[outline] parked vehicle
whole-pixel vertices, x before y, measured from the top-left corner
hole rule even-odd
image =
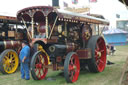
[[[78,77],[80,72],[80,68],[84,67],[87,64],[90,71],[93,72],[102,72],[104,69],[106,65],[106,47],[105,42],[102,36],[98,35],[93,35],[93,31],[91,27],[92,24],[98,25],[102,24],[103,25],[109,25],[109,23],[107,20],[98,18],[92,16],[84,15],[63,10],[54,8],[49,6],[34,6],[32,7],[25,8],[19,11],[18,10],[17,16],[18,20],[23,22],[26,27],[26,28],[31,29],[29,37],[31,37],[31,41],[30,42],[33,47],[38,46],[36,47],[40,50],[36,52],[35,52],[32,58],[30,67],[31,71],[32,77],[35,80],[39,80],[44,79],[47,74],[48,70],[49,69],[53,69],[54,71],[59,70],[63,70],[64,72],[64,76],[67,82],[72,83],[78,80]],[[26,23],[31,23],[30,27],[27,26]]]
[[[8,74],[13,73],[17,70],[19,63],[19,59],[18,54],[20,50],[21,45],[21,41],[27,39],[25,35],[27,34],[25,30],[26,29],[22,29],[21,24],[22,26],[22,23],[17,21],[16,17],[6,16],[0,16],[0,71],[4,74]],[[21,27],[21,28],[17,28],[20,27]]]

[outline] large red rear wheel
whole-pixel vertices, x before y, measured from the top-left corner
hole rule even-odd
[[[68,53],[68,55],[66,57],[64,64],[64,74],[65,78],[68,83],[73,83],[73,82],[77,81],[79,75],[80,69],[80,65],[79,61],[78,56],[75,52],[72,52]]]
[[[48,65],[48,60],[46,55],[44,55],[46,54],[41,51],[37,51],[33,56],[31,62],[31,66],[30,64],[32,78],[35,80],[40,80],[44,79],[48,71],[48,68],[45,68],[45,65]]]
[[[87,47],[92,49],[91,50],[92,57],[88,62],[88,67],[91,72],[102,72],[104,69],[106,65],[106,47],[104,39],[100,36],[95,36],[91,37],[88,43]]]

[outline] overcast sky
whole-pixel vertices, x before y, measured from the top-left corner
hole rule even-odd
[[[18,10],[31,6],[42,5],[50,5],[51,4],[51,0],[1,0],[0,3],[1,3],[0,6],[0,15],[3,15],[1,14],[6,15],[10,15],[15,16]]]
[[[123,20],[128,20],[128,10],[126,10],[126,7],[121,3],[117,0],[97,0],[97,3],[91,3],[87,2],[90,0],[78,0],[78,4],[77,5],[73,5],[72,2],[72,0],[62,0],[58,1],[60,2],[60,7],[63,8],[63,1],[69,4],[68,5],[68,6],[73,7],[85,7],[87,6],[91,8],[90,13],[96,14],[100,14],[105,16],[104,17],[111,21],[111,24],[114,24],[114,28],[116,23],[117,17],[116,19],[116,14],[119,14],[120,15],[120,19]],[[44,5],[49,6],[47,5],[52,5],[52,0],[1,0],[0,3],[1,3],[0,6],[0,15],[5,15],[16,16],[17,11],[30,6]],[[114,20],[116,21],[113,21]]]
[[[77,5],[73,5],[72,2],[72,0],[60,0],[60,6],[63,7],[63,1],[67,2],[69,5],[69,6],[74,7],[72,6],[77,7],[90,6],[92,10],[92,12],[102,13],[105,12],[105,13],[108,12],[115,12],[120,11],[124,12],[124,8],[121,6],[124,6],[119,4],[122,4],[117,1],[119,0],[96,0],[98,1],[97,4],[93,3],[88,3],[88,0],[78,0],[79,3]],[[51,5],[52,1],[53,0],[1,0],[0,3],[1,3],[0,6],[0,15],[3,14],[9,15],[13,15],[15,16],[18,10],[31,6],[42,5]],[[117,9],[122,9],[120,10]]]

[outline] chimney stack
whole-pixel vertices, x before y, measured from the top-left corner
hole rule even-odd
[[[56,8],[59,8],[59,0],[52,0],[52,6]]]

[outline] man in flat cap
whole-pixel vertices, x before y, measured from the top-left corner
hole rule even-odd
[[[28,46],[28,42],[27,41],[23,41],[22,44],[22,48],[20,52],[20,56],[19,54],[21,68],[20,71],[21,69],[21,78],[27,80],[31,79],[30,78],[29,69],[29,63],[30,51],[30,47]]]

